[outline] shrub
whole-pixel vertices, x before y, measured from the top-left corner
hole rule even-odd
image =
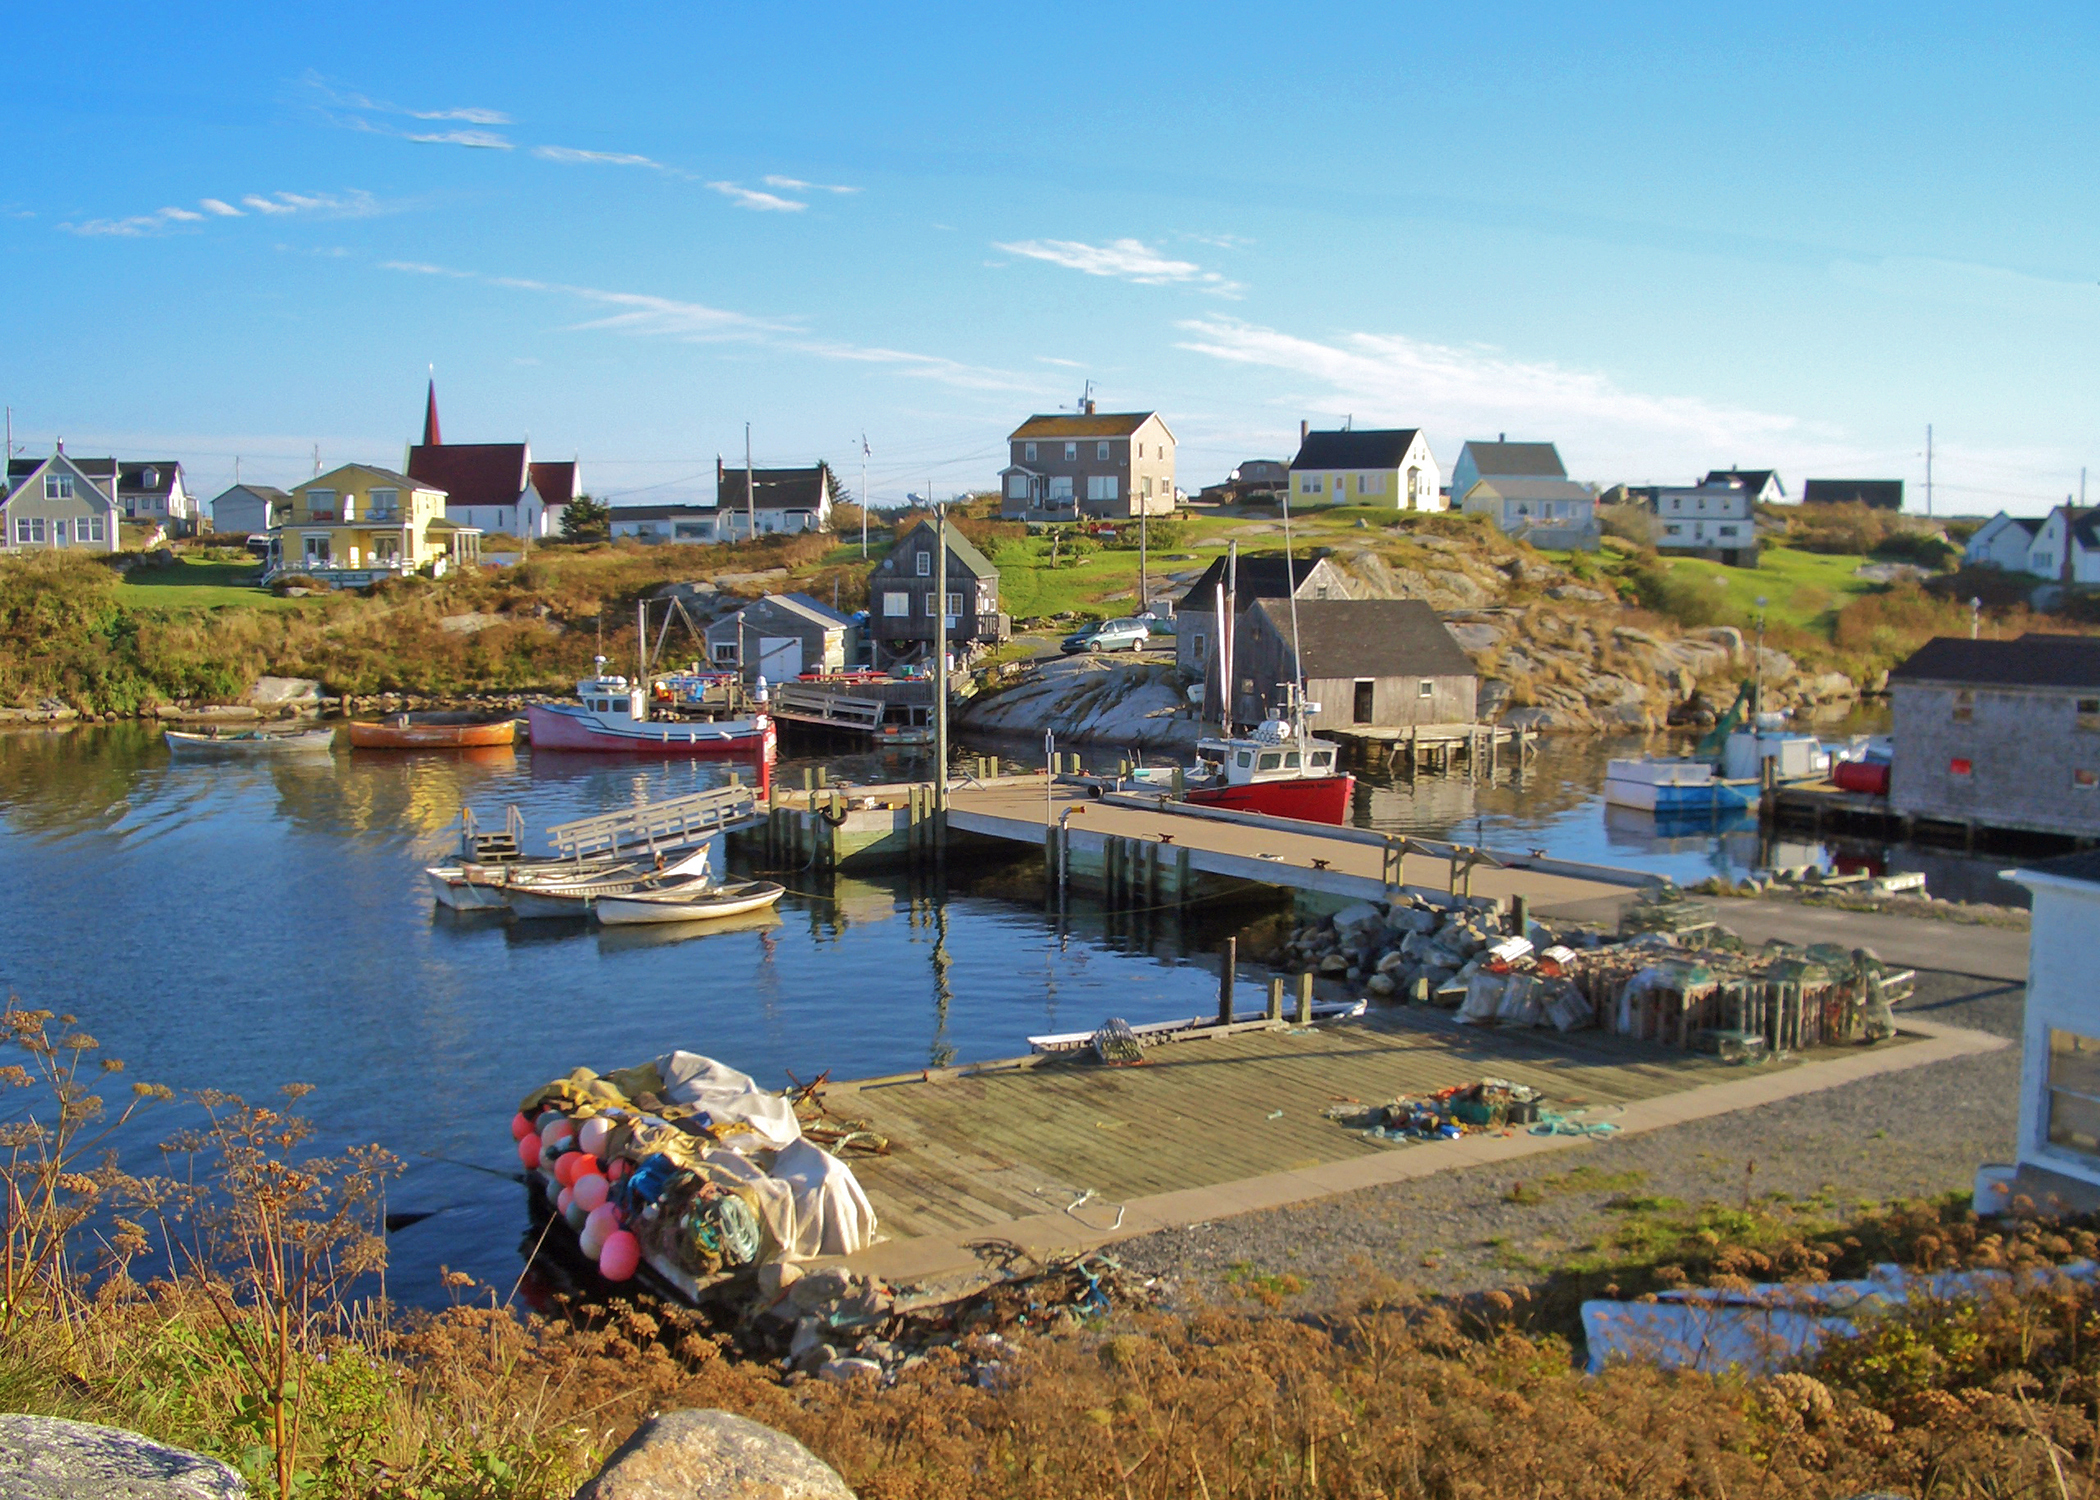
[[[1719,619],[1724,599],[1724,591],[1707,582],[1705,575],[1692,570],[1678,570],[1659,562],[1642,562],[1634,565],[1626,575],[1641,606],[1689,628],[1711,625]]]
[[[271,582],[271,590],[277,597],[285,597],[294,589],[312,592],[326,592],[329,586],[309,575],[295,574],[280,574]]]

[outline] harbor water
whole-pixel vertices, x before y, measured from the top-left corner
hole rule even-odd
[[[72,1014],[136,1080],[271,1099],[288,1082],[314,1086],[304,1103],[324,1149],[375,1141],[404,1160],[388,1208],[427,1217],[393,1234],[389,1291],[410,1304],[441,1301],[440,1266],[507,1288],[519,1273],[524,1212],[507,1120],[525,1091],[578,1065],[613,1069],[680,1047],[716,1056],[776,1088],[826,1072],[857,1078],[1023,1053],[1029,1034],[1202,1014],[1216,1008],[1215,945],[1247,912],[1198,913],[1139,938],[1081,904],[1061,927],[1040,906],[1040,863],[1019,852],[1012,869],[950,869],[946,888],[908,876],[823,880],[812,872],[770,871],[790,889],[773,919],[697,936],[514,921],[437,909],[421,871],[454,849],[463,805],[496,822],[515,803],[535,836],[549,824],[723,783],[728,764],[508,750],[175,760],[147,725],[0,734],[0,990],[25,1007]],[[1683,880],[1746,871],[1761,859],[1756,831],[1681,835],[1607,816],[1597,793],[1610,745],[1550,742],[1522,778],[1365,779],[1354,818],[1378,829],[1471,839],[1659,871]],[[822,762],[833,779],[896,779],[925,773],[922,758],[845,756]],[[161,1111],[167,1129],[196,1122],[187,1105]],[[143,1139],[131,1160],[148,1171],[157,1158]],[[803,762],[787,759],[780,775],[797,782]]]

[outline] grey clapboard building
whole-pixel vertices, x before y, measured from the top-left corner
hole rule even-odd
[[[875,666],[880,670],[930,654],[936,631],[935,598],[936,529],[930,521],[920,521],[896,543],[889,554],[870,572],[868,626]],[[965,657],[978,647],[1004,641],[1010,633],[1010,620],[998,610],[998,572],[989,559],[951,524],[948,529],[946,630],[952,656]]]
[[[2100,836],[2100,638],[2030,634],[2011,640],[1932,639],[1890,673],[1894,745],[1890,805],[1902,817],[1972,826],[2090,837]]]
[[[705,632],[711,664],[718,669],[737,669],[748,683],[761,675],[770,683],[789,681],[804,673],[838,673],[846,667],[848,619],[804,592],[767,595],[710,624]]]
[[[1302,599],[1347,599],[1352,594],[1345,575],[1327,558],[1292,558],[1276,555],[1240,555],[1232,574],[1235,639],[1244,639],[1247,614],[1259,599],[1286,599],[1292,592]],[[1204,682],[1203,702],[1207,705],[1218,701],[1217,660],[1218,596],[1228,577],[1227,558],[1215,559],[1182,594],[1175,608],[1177,666],[1192,679],[1199,678]]]
[[[71,549],[110,553],[118,550],[121,513],[114,492],[114,465],[108,474],[99,478],[60,450],[47,459],[30,464],[18,476],[10,465],[8,492],[0,512],[5,534],[0,534],[0,549],[12,552]]]
[[[1476,722],[1478,670],[1434,609],[1422,600],[1299,599],[1294,614],[1290,599],[1261,599],[1248,613],[1236,652],[1237,722],[1248,724],[1281,698],[1277,685],[1303,679],[1307,701],[1320,706],[1307,720],[1314,730],[1367,726],[1400,727]]]

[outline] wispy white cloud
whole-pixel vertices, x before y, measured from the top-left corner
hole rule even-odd
[[[812,334],[799,320],[762,317],[669,297],[524,278],[499,276],[416,261],[387,261],[380,268],[404,273],[476,281],[493,287],[569,298],[608,311],[569,326],[572,332],[605,332],[694,343],[742,342],[832,360],[889,367],[904,375],[965,389],[1035,392],[1041,383],[1008,371],[972,365],[942,356],[828,339]]]
[[[1058,357],[1038,355],[1034,357],[1040,362],[1067,368],[1077,369],[1086,368],[1081,362]]]
[[[564,163],[636,166],[663,172],[676,172],[673,168],[640,154],[595,151],[551,145],[541,145],[533,148],[532,154],[542,159]]]
[[[149,214],[61,223],[59,229],[79,236],[137,238],[168,232],[176,227],[206,222],[208,218],[244,218],[249,215],[222,198],[199,199],[202,212],[179,206],[166,206]],[[332,218],[366,218],[389,210],[370,194],[359,190],[340,194],[301,194],[280,191],[273,196],[245,195],[241,200],[252,212],[268,216],[309,215]]]
[[[1825,445],[1834,435],[1790,416],[1744,409],[1692,397],[1651,395],[1627,389],[1604,373],[1512,357],[1494,349],[1445,346],[1398,335],[1351,332],[1316,340],[1230,319],[1201,319],[1179,325],[1188,336],[1177,346],[1220,361],[1304,377],[1312,389],[1294,395],[1315,410],[1354,411],[1362,422],[1390,420],[1454,435],[1514,429],[1563,439],[1564,457],[1594,462],[1654,464],[1663,472],[1728,462],[1740,454],[1762,454],[1769,463],[1772,445]]]
[[[1246,248],[1254,243],[1251,238],[1233,233],[1210,233],[1186,232],[1181,237],[1196,243],[1205,244],[1217,248],[1230,250]]]
[[[856,186],[823,184],[779,175],[767,175],[762,180],[768,186],[788,191],[825,192],[842,195],[859,193],[863,190]]]
[[[309,70],[301,81],[310,94],[324,104],[366,113],[383,114],[430,121],[453,121],[481,125],[503,125],[512,123],[510,116],[500,111],[481,107],[455,107],[432,109],[419,109],[372,98],[360,92],[338,89],[317,71]]]
[[[407,133],[405,138],[414,143],[456,145],[472,149],[509,150],[514,149],[513,143],[503,136],[484,130],[453,130],[433,133]]]
[[[736,183],[728,181],[709,181],[705,186],[727,197],[738,206],[757,211],[786,212],[802,212],[807,208],[807,203],[783,198],[773,194],[745,188]]]
[[[1122,238],[1100,246],[1066,240],[1032,240],[996,243],[996,249],[1096,276],[1114,278],[1147,285],[1183,285],[1225,296],[1237,296],[1244,288],[1222,275],[1193,262],[1174,258],[1133,238]]]

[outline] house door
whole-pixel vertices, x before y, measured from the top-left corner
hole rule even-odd
[[[304,538],[306,564],[312,566],[326,566],[331,560],[330,538],[323,536],[309,536]]]
[[[761,636],[758,670],[769,682],[780,682],[795,679],[802,671],[802,640],[798,637],[777,638]]]
[[[69,537],[69,522],[64,519],[57,519],[52,522],[52,544],[57,547],[64,547],[68,545]]]
[[[1374,680],[1365,679],[1354,682],[1352,713],[1353,723],[1368,724],[1374,722]]]

